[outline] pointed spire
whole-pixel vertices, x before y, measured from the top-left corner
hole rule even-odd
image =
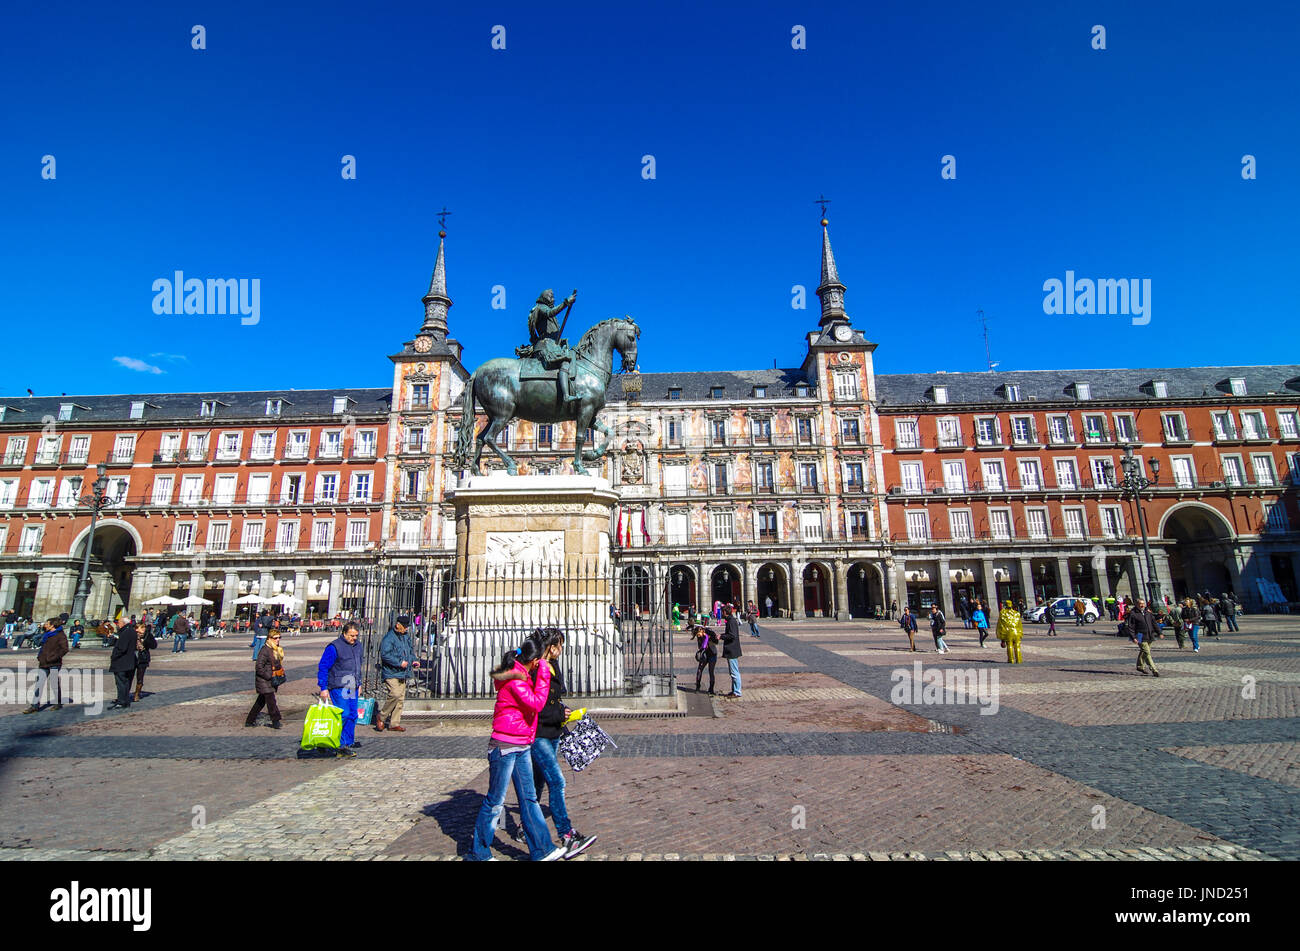
[[[830,242],[828,228],[828,221],[824,216],[821,220],[823,231],[821,272],[821,282],[816,292],[821,301],[822,314],[818,325],[824,328],[835,322],[849,323],[849,318],[845,312],[843,306],[845,287],[840,281]]]
[[[419,336],[431,336],[438,340],[444,340],[448,333],[448,309],[453,303],[447,295],[444,249],[445,230],[440,230],[438,251],[429,289],[426,295],[422,298],[425,310],[424,322],[419,332]]]

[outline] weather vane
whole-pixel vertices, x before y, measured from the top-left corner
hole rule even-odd
[[[826,218],[826,208],[830,201],[823,196],[819,196],[819,198],[813,202],[819,204],[821,208],[822,217]]]

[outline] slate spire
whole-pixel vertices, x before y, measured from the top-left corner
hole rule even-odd
[[[818,325],[825,328],[836,322],[850,323],[849,318],[844,309],[844,293],[846,288],[840,281],[828,233],[828,220],[823,216],[821,223],[823,230],[821,270],[821,282],[815,293],[820,297],[822,314]]]
[[[419,332],[419,336],[430,336],[437,340],[445,340],[448,333],[448,309],[453,303],[447,295],[444,244],[446,234],[445,230],[440,230],[438,251],[429,289],[423,299],[425,313],[424,322]]]

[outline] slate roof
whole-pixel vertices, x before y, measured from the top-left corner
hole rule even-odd
[[[61,404],[75,403],[70,424],[97,422],[119,422],[183,421],[187,423],[289,420],[340,416],[333,411],[334,397],[350,397],[348,413],[358,416],[387,415],[391,399],[391,388],[338,388],[315,390],[280,390],[162,394],[37,396],[16,398],[0,397],[0,406],[6,406],[4,424],[37,425],[46,414],[57,418]],[[205,400],[218,400],[215,417],[200,417],[200,403]],[[266,399],[282,399],[282,411],[278,417],[266,416]],[[130,420],[131,403],[143,400],[146,404],[143,420]]]
[[[681,388],[681,401],[694,401],[709,400],[712,387],[723,386],[723,394],[720,403],[736,400],[754,400],[753,389],[756,385],[768,387],[766,400],[781,400],[793,397],[795,386],[808,382],[799,368],[774,368],[765,370],[641,373],[642,390],[640,396],[642,402],[669,400],[669,388]],[[607,390],[607,401],[623,400],[622,375],[614,375]]]

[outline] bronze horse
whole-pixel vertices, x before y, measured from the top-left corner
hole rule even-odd
[[[516,463],[494,442],[497,435],[514,417],[544,424],[575,420],[574,473],[588,475],[582,460],[598,461],[607,451],[612,433],[596,416],[605,404],[606,389],[613,375],[613,351],[621,353],[623,372],[635,370],[640,329],[631,317],[606,319],[587,331],[575,348],[572,378],[574,402],[566,406],[559,396],[554,372],[544,370],[536,359],[495,358],[482,364],[466,383],[461,400],[462,415],[451,465],[455,472],[470,468],[474,474],[481,474],[481,458],[485,446],[490,446],[513,476],[518,473]],[[606,437],[597,449],[584,451],[585,431],[590,427]],[[474,440],[475,400],[483,408],[488,421]]]

